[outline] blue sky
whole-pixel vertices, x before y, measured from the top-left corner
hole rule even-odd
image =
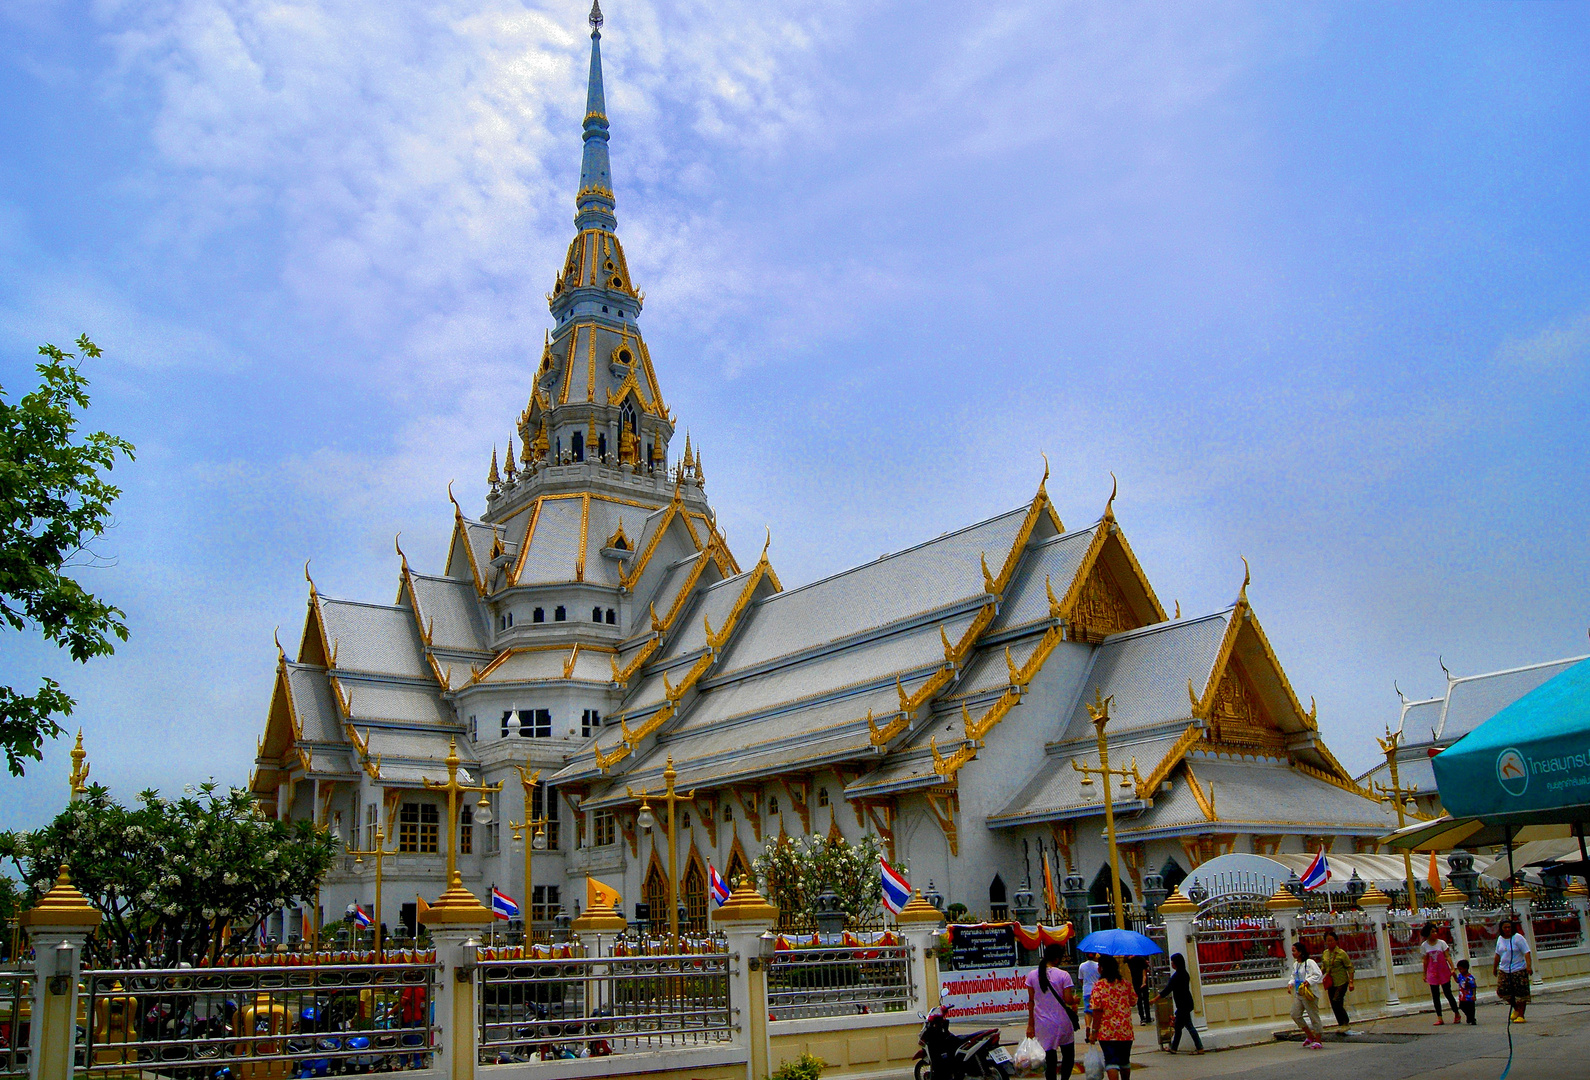
[[[1458,674],[1587,652],[1590,391],[1590,5],[946,4],[611,0],[603,44],[621,237],[648,304],[642,321],[670,405],[704,451],[709,494],[736,549],[753,555],[767,526],[784,583],[801,583],[1027,501],[1050,457],[1049,490],[1069,527],[1094,521],[1117,473],[1117,514],[1162,599],[1194,614],[1229,604],[1251,560],[1250,597],[1300,695],[1316,697],[1327,740],[1352,768],[1370,764],[1372,734],[1397,715],[1393,682],[1421,697],[1443,687],[1438,655]],[[587,47],[584,3],[517,0],[9,0],[0,14],[0,385],[25,387],[38,342],[95,337],[93,421],[138,444],[102,568],[85,580],[126,609],[134,638],[113,657],[81,668],[22,634],[0,632],[0,678],[26,686],[48,671],[77,696],[96,776],[120,792],[246,777],[270,692],[276,625],[291,649],[304,618],[304,559],[324,593],[388,602],[396,593],[395,533],[415,565],[439,569],[450,520],[446,483],[478,512],[488,460],[525,401],[547,318],[544,298],[570,236]],[[65,793],[65,739],[22,781],[0,778],[0,828],[35,824],[53,814]]]

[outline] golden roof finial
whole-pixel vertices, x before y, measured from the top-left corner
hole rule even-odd
[[[1244,556],[1239,556],[1243,562],[1245,571],[1244,577],[1237,601],[1238,606],[1244,606],[1248,604],[1248,600],[1246,594],[1246,590],[1251,580],[1251,569],[1248,562]]]
[[[306,581],[310,586],[310,594],[312,601],[317,595],[317,591],[315,585],[309,572],[310,559],[306,559],[304,566],[304,574]]]
[[[1046,482],[1050,475],[1050,466],[1049,461],[1045,452],[1039,451],[1044,462],[1044,470],[1039,487],[1039,493],[1046,496]]]
[[[277,650],[279,663],[285,662],[285,652],[279,640],[279,625],[273,629],[273,637]]]
[[[72,766],[70,777],[70,797],[74,800],[86,791],[86,782],[91,766],[86,761],[86,751],[83,745],[83,734],[81,726],[77,733],[75,746],[71,752]]]
[[[1113,501],[1117,494],[1118,484],[1115,474],[1111,470],[1112,484],[1112,489],[1107,501],[1102,520],[1108,522],[1113,522],[1115,518],[1113,511]]]
[[[406,575],[409,571],[409,569],[405,554],[400,545],[401,530],[394,535],[394,546],[396,553],[400,556],[402,572]]]
[[[488,483],[494,488],[498,487],[500,483],[500,477],[498,468],[497,449],[494,444],[492,452],[491,464],[488,475]]]
[[[504,463],[504,472],[506,479],[512,480],[516,473],[516,469],[512,435],[508,436],[507,448]]]
[[[761,561],[765,561],[771,541],[771,534],[770,525],[766,525],[766,537],[761,555]]]

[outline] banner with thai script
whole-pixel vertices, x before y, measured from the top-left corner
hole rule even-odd
[[[941,972],[941,1003],[952,1021],[958,1018],[986,1018],[997,1022],[1025,1017],[1027,1006],[1027,989],[1023,971],[1017,967]]]

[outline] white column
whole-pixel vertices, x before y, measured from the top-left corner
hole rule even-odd
[[[1469,960],[1472,968],[1472,961],[1464,917],[1467,898],[1461,891],[1457,889],[1449,882],[1437,898],[1451,923],[1456,960]]]
[[[925,1012],[940,1003],[940,987],[937,948],[937,941],[945,917],[923,898],[919,890],[895,918],[896,926],[909,947],[912,976],[913,1011]]]
[[[100,913],[89,906],[81,893],[72,886],[64,865],[55,886],[31,909],[20,916],[19,923],[28,930],[35,952],[29,1048],[30,1075],[33,1080],[70,1080],[74,1073],[79,980],[83,948],[87,939],[101,921]]]
[[[1163,919],[1166,932],[1166,946],[1167,956],[1181,953],[1186,961],[1195,1008],[1194,1017],[1195,1026],[1202,1030],[1206,1027],[1203,1017],[1202,1008],[1203,1003],[1200,972],[1196,960],[1196,942],[1193,929],[1198,907],[1181,894],[1178,887],[1159,907],[1159,913]]]
[[[1544,983],[1541,959],[1537,944],[1535,930],[1533,923],[1533,895],[1526,887],[1516,884],[1508,895],[1517,914],[1521,931],[1525,934],[1533,961],[1534,972],[1530,982],[1536,987]]]
[[[712,922],[724,931],[731,958],[729,968],[729,997],[736,1042],[747,1050],[746,1073],[748,1080],[769,1076],[771,1052],[763,935],[771,930],[777,920],[778,908],[768,903],[756,890],[748,877],[743,877],[728,901],[711,913]]]
[[[1360,908],[1368,915],[1373,923],[1384,971],[1386,990],[1386,1006],[1391,1007],[1400,1005],[1387,922],[1390,899],[1372,883],[1359,902]]]

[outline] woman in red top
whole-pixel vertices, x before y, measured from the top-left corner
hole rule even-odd
[[[1130,1080],[1130,1054],[1134,1037],[1133,1015],[1137,997],[1130,982],[1125,976],[1118,958],[1106,956],[1099,959],[1100,975],[1091,998],[1095,1028],[1090,1041],[1098,1041],[1101,1045],[1108,1075],[1113,1080]]]

